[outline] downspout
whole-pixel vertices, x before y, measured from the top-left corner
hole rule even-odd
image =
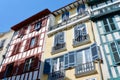
[[[98,60],[97,63],[98,63],[98,67],[100,74],[100,80],[104,80],[103,77],[101,66],[100,60]],[[93,37],[94,42],[96,42],[94,32],[92,22],[90,19],[91,28]]]

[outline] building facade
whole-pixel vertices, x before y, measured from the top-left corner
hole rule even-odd
[[[0,68],[0,79],[5,80],[40,80],[41,70],[40,71],[42,62],[43,63],[41,59],[42,55],[44,52],[44,41],[45,37],[46,29],[48,25],[48,16],[50,13],[51,12],[47,9],[46,9],[36,14],[29,18],[14,26],[11,29],[15,31],[12,39],[7,52],[4,60],[1,67]]]
[[[0,64],[2,64],[4,58],[6,53],[9,46],[9,44],[11,40],[12,36],[14,32],[12,30],[4,33],[2,33],[0,35]]]
[[[90,8],[91,14],[91,21],[93,21],[94,31],[96,39],[97,44],[99,45],[102,52],[103,62],[102,67],[104,80],[120,80],[120,68],[119,64],[120,60],[120,13],[119,15],[120,11],[120,0],[89,0],[88,3]]]
[[[88,6],[83,0],[79,0],[81,1],[76,1],[61,8],[55,11],[50,15],[49,20],[49,24],[50,22],[46,36],[45,43],[45,50],[43,59],[44,63],[43,73],[42,80],[98,80],[102,79],[101,63],[100,52],[98,49],[98,46],[96,45],[95,38],[93,32],[93,27],[91,21],[89,20],[90,16]]]

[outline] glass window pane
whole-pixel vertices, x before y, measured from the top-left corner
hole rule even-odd
[[[110,32],[109,26],[107,25],[103,26],[105,27],[106,32]]]
[[[30,47],[34,47],[35,43],[35,38],[32,38],[31,40]]]
[[[111,29],[114,30],[116,30],[115,24],[109,24],[111,25]]]
[[[110,45],[112,50],[112,52],[116,52],[117,51],[116,46],[114,42],[113,41]]]
[[[80,64],[84,63],[83,62],[83,53],[82,52],[84,51],[78,51],[76,55],[77,59],[76,57],[77,62],[76,60],[77,65]]]
[[[119,51],[120,49],[120,41],[117,41],[118,47]]]

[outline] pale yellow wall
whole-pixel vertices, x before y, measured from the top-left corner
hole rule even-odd
[[[86,21],[85,24],[86,24],[88,33],[90,37],[90,41],[92,42],[76,47],[74,47],[72,46],[74,37],[74,28],[73,27],[69,29],[63,31],[66,33],[64,33],[65,35],[65,40],[67,48],[67,50],[62,52],[57,53],[52,55],[51,53],[54,42],[54,35],[49,37],[47,35],[46,37],[45,44],[46,42],[45,46],[44,59],[57,57],[64,54],[68,53],[68,52],[80,49],[82,49],[89,46],[93,43],[94,43],[94,39],[92,30],[91,23],[88,21]],[[66,70],[66,77],[70,78],[70,80],[84,80],[90,78],[97,78],[97,80],[101,80],[99,79],[100,75],[98,75],[99,72],[97,63],[96,62],[96,67],[97,73],[92,75],[85,76],[77,78],[75,76],[75,69],[72,69]],[[42,77],[43,80],[47,80],[47,75],[43,75],[43,79]]]
[[[76,15],[77,14],[76,11],[77,11],[76,8],[74,8],[69,11],[69,16],[70,18]],[[61,23],[62,21],[62,14],[61,14],[55,17],[55,24]]]

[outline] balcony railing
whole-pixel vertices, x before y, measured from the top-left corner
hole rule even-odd
[[[64,71],[57,71],[50,73],[48,76],[48,80],[64,80],[65,76],[65,75]]]
[[[91,74],[96,72],[95,66],[94,62],[88,62],[90,63],[81,64],[76,66],[75,69],[75,73],[76,77],[78,77]]]
[[[84,35],[77,37],[79,38],[73,39],[73,46],[75,47],[86,43],[90,42],[90,39],[88,34]]]
[[[103,2],[108,1],[109,0],[87,0],[87,3],[90,5],[92,5]]]
[[[60,23],[56,25],[49,27],[49,29],[47,30],[51,31],[55,29],[63,26],[77,20],[82,18],[83,17],[87,16],[88,15],[88,11],[85,11],[84,14],[79,14],[73,17],[68,19],[67,21],[63,21]]]
[[[58,44],[53,47],[52,49],[52,53],[56,53],[62,51],[66,49],[66,44],[64,43],[60,44]]]
[[[112,13],[114,13],[120,10],[120,5],[119,7],[120,3],[119,3],[112,5],[98,10],[96,10],[91,14],[91,18],[94,18],[92,19],[97,18],[98,18],[105,15]]]

